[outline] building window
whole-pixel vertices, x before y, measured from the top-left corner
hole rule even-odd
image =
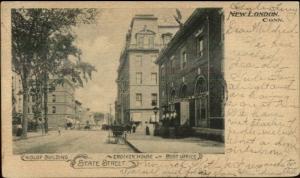
[[[142,73],[141,72],[137,72],[136,75],[136,83],[138,84],[142,84]]]
[[[30,113],[30,107],[28,107],[28,113]]]
[[[151,105],[153,106],[157,106],[157,93],[152,93],[151,96]]]
[[[157,73],[151,73],[151,79],[152,83],[158,84],[157,83]]]
[[[142,106],[142,94],[141,93],[137,93],[136,96],[136,106]]]
[[[174,56],[172,56],[170,62],[170,70],[171,74],[174,74],[175,72],[175,61]]]
[[[186,98],[187,96],[187,87],[188,86],[184,85],[181,87],[180,94],[181,99],[182,98]]]
[[[202,37],[201,37],[197,39],[197,46],[196,44],[197,48],[197,55],[198,57],[202,57],[203,56],[204,46],[204,42]]]
[[[172,89],[170,93],[170,101],[173,102],[174,100],[176,95],[175,90],[176,89]]]
[[[181,56],[181,68],[184,69],[186,67],[187,63],[187,55],[186,51],[182,51]]]
[[[52,102],[56,102],[56,95],[53,94],[52,97]]]
[[[34,96],[32,96],[32,102],[35,102],[36,97]]]
[[[149,36],[148,41],[149,39],[149,48],[154,48],[154,36]]]
[[[164,47],[165,46],[171,41],[172,35],[171,33],[166,33],[168,34],[163,34],[162,37]]]
[[[138,35],[137,38],[137,42],[138,48],[143,48],[144,46],[144,36],[140,35]]]
[[[161,75],[160,73],[161,77],[161,80],[164,81],[165,79],[165,68],[163,64],[161,67]]]
[[[56,106],[52,106],[52,112],[53,114],[56,113]]]
[[[143,62],[142,60],[142,56],[138,55],[140,56],[137,56],[136,61],[136,66],[142,66]]]

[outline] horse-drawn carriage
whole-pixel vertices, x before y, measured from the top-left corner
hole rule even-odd
[[[126,128],[123,126],[116,125],[112,125],[111,127],[110,125],[110,129],[108,137],[108,143],[111,143],[116,144],[121,143],[125,144],[126,134]]]

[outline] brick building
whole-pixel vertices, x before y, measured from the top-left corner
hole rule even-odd
[[[117,81],[118,91],[115,109],[116,109],[116,121],[119,123],[127,123],[130,121],[141,122],[141,123],[155,119],[153,108],[158,105],[158,66],[154,63],[161,48],[165,46],[178,29],[178,26],[172,25],[162,25],[158,24],[158,18],[153,15],[135,15],[131,21],[130,28],[126,36],[125,47],[121,54]]]
[[[66,118],[73,119],[75,119],[76,114],[75,111],[75,98],[74,100],[75,89],[74,85],[70,80],[66,79],[63,85],[57,85],[54,90],[48,93],[48,125],[50,129],[52,128],[56,129],[58,126],[62,127],[64,126],[66,122]],[[31,96],[29,98],[28,108],[28,112],[29,120],[33,120],[34,116],[33,112],[35,100],[35,97]]]
[[[223,22],[224,17],[222,9],[213,8],[209,9],[196,9],[175,35],[164,50],[160,52],[156,62],[159,66],[160,77],[159,81],[160,105],[161,112],[160,119],[164,119],[167,113],[176,120],[176,125],[190,125],[197,133],[206,132],[210,132],[215,133],[219,136],[223,136],[224,122],[224,88],[223,68],[224,54],[223,43],[224,45]]]
[[[55,87],[54,91],[48,91],[48,122],[49,128],[56,128],[59,126],[63,127],[66,121],[66,117],[71,119],[75,119],[78,117],[78,113],[76,113],[76,107],[75,109],[76,104],[74,98],[75,88],[73,83],[69,79],[65,79],[64,85],[59,85]],[[21,79],[19,75],[13,72],[12,75],[12,84],[13,112],[23,114],[23,103],[22,88],[22,84]],[[36,97],[32,96],[28,96],[28,107],[27,109],[29,122],[35,121],[33,112],[35,107]]]

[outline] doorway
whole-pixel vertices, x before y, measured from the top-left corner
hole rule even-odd
[[[202,75],[201,75],[197,77],[195,86],[194,90],[195,100],[195,107],[194,105],[195,111],[195,126],[198,127],[208,127],[208,92],[207,94],[208,88],[207,83],[205,77]]]
[[[198,127],[206,127],[208,126],[207,121],[207,96],[203,96],[203,97],[196,98],[195,101],[195,121],[196,121],[195,125]]]

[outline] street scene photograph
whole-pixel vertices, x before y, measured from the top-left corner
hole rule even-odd
[[[82,153],[185,153],[224,154],[225,103],[227,99],[224,75],[224,13],[222,8],[82,8],[18,8],[11,10],[11,52],[12,124],[13,154]]]

